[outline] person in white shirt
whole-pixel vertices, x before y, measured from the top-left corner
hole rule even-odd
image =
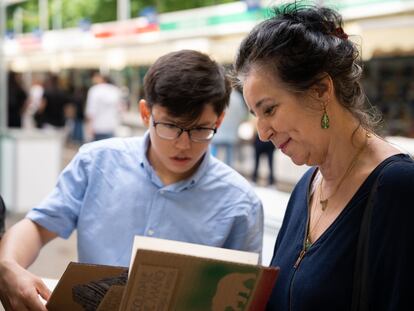
[[[92,80],[95,85],[90,88],[87,95],[86,111],[87,127],[89,134],[93,140],[99,140],[113,137],[120,122],[120,115],[122,108],[122,94],[120,89],[116,86],[110,83],[108,79],[97,72],[93,76]]]

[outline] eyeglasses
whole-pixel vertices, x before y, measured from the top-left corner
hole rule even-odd
[[[173,140],[178,138],[184,132],[188,132],[191,141],[196,142],[205,142],[210,141],[217,132],[217,128],[212,128],[200,127],[188,129],[183,128],[171,123],[157,122],[152,118],[152,123],[155,129],[156,134],[161,138],[168,140]]]

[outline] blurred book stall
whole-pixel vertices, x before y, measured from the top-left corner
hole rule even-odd
[[[406,56],[387,56],[383,56],[373,58],[369,61],[365,62],[365,72],[364,85],[367,95],[370,100],[371,104],[375,105],[382,113],[385,121],[384,128],[385,134],[389,136],[402,136],[414,138],[414,57]]]
[[[342,10],[346,23],[346,28],[352,39],[361,45],[361,55],[363,60],[364,71],[363,82],[366,93],[372,105],[376,106],[384,115],[383,136],[397,136],[414,137],[414,30],[414,1],[401,1],[393,0],[383,1],[367,0],[365,1],[341,1]],[[346,7],[346,3],[355,3]],[[353,38],[352,34],[359,35]]]
[[[281,5],[287,1],[256,0],[251,2],[246,0],[188,10],[144,16],[97,24],[80,24],[79,27],[28,33],[14,33],[3,38],[2,42],[3,60],[7,69],[22,73],[25,84],[29,86],[35,78],[44,76],[49,72],[57,73],[65,84],[87,89],[91,85],[90,76],[92,71],[97,69],[110,76],[114,83],[123,89],[129,109],[124,118],[124,131],[132,135],[142,132],[142,125],[137,114],[137,103],[142,94],[142,81],[148,67],[159,57],[171,51],[187,48],[199,50],[209,54],[222,64],[228,65],[232,63],[241,40],[253,27],[271,13],[269,5]],[[351,39],[361,46],[361,53],[365,70],[363,82],[370,102],[385,114],[384,135],[414,137],[414,0],[326,0],[316,2],[336,8],[342,13],[345,23],[345,30]],[[5,136],[11,142],[13,135]]]
[[[142,95],[142,80],[149,65],[160,56],[170,51],[184,48],[197,49],[212,55],[215,59],[224,64],[231,64],[241,40],[253,26],[270,14],[268,5],[279,5],[285,1],[235,1],[230,3],[181,11],[144,16],[119,21],[88,25],[82,24],[75,28],[20,34],[6,37],[4,44],[4,51],[8,68],[12,70],[25,73],[28,84],[33,73],[58,72],[66,78],[76,84],[88,84],[90,70],[97,69],[109,74],[116,84],[123,87],[131,107],[136,108],[137,99]],[[412,118],[412,108],[413,86],[409,82],[412,72],[414,53],[414,0],[345,0],[341,1],[325,0],[323,4],[339,9],[345,20],[345,30],[361,47],[361,53],[368,73],[364,76],[371,102],[385,112],[386,119],[392,119],[388,133],[414,137],[412,125],[398,125],[394,118]]]

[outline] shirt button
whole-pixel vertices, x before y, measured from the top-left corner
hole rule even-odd
[[[151,229],[149,230],[148,231],[148,235],[152,236],[154,233],[155,232]]]
[[[164,190],[160,190],[160,194],[162,195],[166,192]]]

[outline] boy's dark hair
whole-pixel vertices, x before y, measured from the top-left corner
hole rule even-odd
[[[183,50],[169,53],[159,58],[149,69],[144,78],[144,87],[145,97],[151,109],[155,105],[159,105],[167,109],[168,113],[172,116],[180,119],[185,123],[191,124],[200,117],[206,104],[211,104],[216,114],[220,115],[228,105],[231,88],[230,82],[226,75],[223,67],[215,62],[210,57],[203,53],[191,50]]]

